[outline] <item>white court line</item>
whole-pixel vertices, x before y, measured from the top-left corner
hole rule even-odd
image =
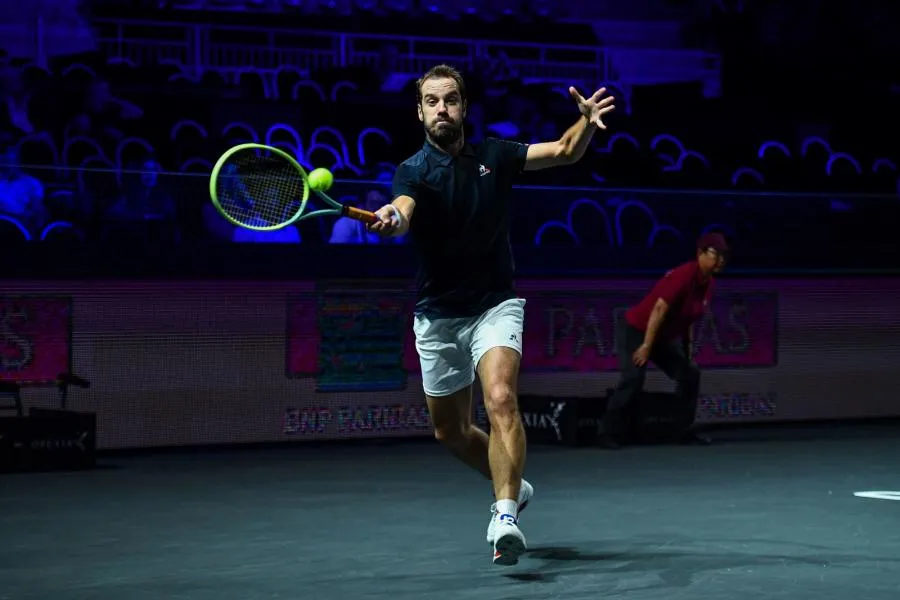
[[[886,500],[900,501],[900,491],[862,491],[853,493],[856,497],[873,499]]]

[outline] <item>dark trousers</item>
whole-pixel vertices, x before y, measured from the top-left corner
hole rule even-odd
[[[627,432],[633,404],[643,389],[647,364],[641,367],[635,366],[632,355],[643,343],[644,333],[635,328],[622,319],[618,323],[616,331],[616,340],[621,376],[600,423],[600,432],[611,437],[619,437]],[[655,343],[648,358],[671,379],[676,382],[676,390],[684,405],[685,413],[683,425],[683,434],[693,426],[698,401],[700,380],[700,371],[687,355],[680,340],[668,342]]]

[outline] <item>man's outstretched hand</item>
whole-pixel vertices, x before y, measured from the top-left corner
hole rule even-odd
[[[569,87],[569,92],[578,105],[579,110],[585,118],[602,130],[607,128],[602,119],[604,115],[608,114],[616,109],[614,104],[615,98],[612,96],[603,97],[607,90],[603,88],[598,89],[593,95],[586,99],[573,87]]]

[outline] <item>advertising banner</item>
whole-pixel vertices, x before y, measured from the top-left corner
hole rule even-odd
[[[54,383],[61,373],[69,372],[70,363],[72,315],[70,297],[35,295],[31,296],[0,296],[0,380],[16,382],[22,385],[38,385]]]
[[[0,306],[0,378],[24,382],[52,382],[58,373],[69,370],[91,382],[90,389],[71,389],[68,401],[71,410],[97,413],[97,448],[114,448],[432,435],[412,335],[412,301],[408,281],[294,281],[276,282],[200,281],[7,282]],[[900,416],[900,309],[900,278],[749,279],[723,278],[696,334],[702,378],[697,420],[711,424]],[[519,388],[523,397],[602,398],[618,379],[614,331],[617,318],[653,285],[654,279],[538,279],[517,281],[518,294],[526,300],[525,346]],[[34,386],[22,392],[26,407],[54,408],[55,390]],[[647,374],[647,390],[669,392],[675,387],[656,369]]]

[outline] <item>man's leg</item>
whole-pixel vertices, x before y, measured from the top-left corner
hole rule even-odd
[[[518,405],[518,377],[522,350],[525,300],[511,299],[486,311],[477,322],[472,335],[472,355],[482,387],[484,403],[491,428],[489,443],[489,459],[496,502],[492,509],[492,521],[487,534],[494,547],[494,563],[513,566],[526,549],[525,539],[518,527],[518,512],[528,503],[534,489],[522,479],[526,450],[526,437]]]
[[[488,439],[486,433],[473,426],[471,418],[474,371],[470,348],[470,338],[474,325],[466,319],[430,319],[422,315],[416,315],[413,328],[416,338],[416,348],[419,355],[426,401],[432,422],[435,438],[450,450],[455,456],[487,477],[491,477],[488,461]]]
[[[598,427],[600,436],[599,445],[604,448],[613,449],[618,448],[618,439],[622,437],[629,421],[629,414],[634,400],[643,388],[646,370],[646,365],[641,367],[636,366],[633,361],[633,354],[643,342],[643,333],[632,327],[624,319],[618,323],[616,331],[616,345],[618,352],[620,379],[607,405],[606,409]]]
[[[479,363],[478,372],[482,387],[485,407],[491,426],[488,455],[496,500],[518,500],[526,453],[526,441],[524,428],[519,410],[517,396],[517,382],[519,370],[520,356],[515,350],[505,347],[494,347],[487,351]]]
[[[488,443],[488,458],[496,502],[491,507],[491,518],[487,530],[486,539],[489,544],[494,544],[496,537],[496,518],[501,514],[513,514],[516,518],[526,508],[534,493],[533,486],[523,478],[526,449],[526,437],[518,407],[517,382],[519,367],[519,355],[517,351],[506,347],[495,347],[488,351],[479,363],[479,376],[482,385],[485,409],[491,424],[491,433]],[[515,502],[514,513],[506,500]],[[504,375],[508,371],[515,372]]]
[[[487,434],[472,424],[472,385],[446,396],[438,397],[426,395],[426,401],[433,425],[435,438],[451,451],[456,457],[479,472],[488,479],[492,477],[489,462],[489,440]]]
[[[518,527],[518,513],[531,494],[531,488],[523,479],[526,450],[526,437],[518,405],[517,386],[520,358],[518,351],[506,347],[493,347],[484,354],[478,365],[478,372],[482,385],[485,408],[491,427],[489,443],[489,461],[496,502],[492,509],[492,520],[488,535],[494,545],[494,563],[504,565],[515,565],[526,549],[525,539]]]
[[[683,404],[682,408],[684,412],[679,425],[679,439],[685,443],[699,443],[705,445],[711,442],[706,438],[700,437],[693,430],[700,389],[700,370],[690,359],[679,342],[671,342],[660,346],[651,353],[650,359],[671,379],[676,382],[676,392]]]

